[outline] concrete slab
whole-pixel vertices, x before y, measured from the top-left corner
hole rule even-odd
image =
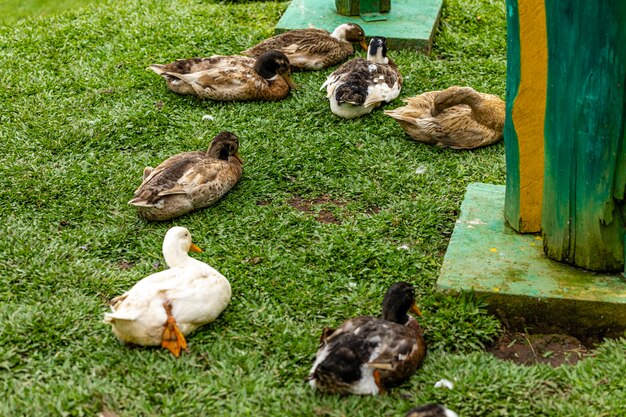
[[[386,36],[389,49],[411,49],[429,53],[440,16],[443,0],[421,0],[417,2],[413,0],[393,0],[391,4],[391,12],[382,14],[388,19],[381,21],[366,21],[358,16],[343,16],[337,13],[334,0],[293,0],[279,21],[275,29],[276,34],[290,30],[313,27],[327,30],[332,32],[337,26],[343,23],[356,23],[363,27],[367,37],[378,36]]]
[[[491,312],[497,315],[511,330],[535,333],[566,333],[583,340],[622,336],[626,328],[626,280],[623,274],[606,274],[590,272],[551,260],[544,255],[542,239],[539,235],[517,233],[507,225],[503,215],[505,194],[505,186],[475,183],[469,185],[461,209],[461,214],[457,222],[447,250],[437,283],[438,290],[452,293],[473,292],[478,296],[485,296]]]

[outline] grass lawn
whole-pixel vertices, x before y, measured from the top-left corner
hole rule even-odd
[[[427,402],[442,402],[462,416],[626,416],[626,338],[603,342],[593,356],[571,367],[521,366],[499,361],[482,349],[500,332],[500,325],[477,300],[446,298],[434,293],[435,280],[468,182],[505,183],[504,144],[468,152],[440,149],[411,141],[394,121],[380,112],[350,122],[333,116],[319,87],[330,71],[294,74],[301,88],[278,103],[218,103],[172,94],[158,76],[144,69],[150,64],[217,53],[233,54],[272,34],[273,27],[289,3],[127,0],[24,20],[0,27],[0,272],[0,375],[2,416],[93,415],[106,408],[124,416],[402,416],[410,407]],[[108,301],[145,276],[163,268],[161,244],[165,231],[174,224],[188,227],[204,253],[193,255],[224,273],[233,286],[233,301],[219,319],[188,337],[191,352],[176,360],[166,350],[122,347],[102,320]],[[378,314],[385,289],[399,279],[416,285],[430,352],[421,371],[400,387],[381,397],[342,397],[317,395],[304,381],[312,363],[321,329],[360,314]],[[406,79],[401,98],[452,85],[466,85],[504,97],[506,61],[505,3],[500,0],[447,0],[432,57],[390,50]],[[238,134],[245,163],[243,180],[217,206],[165,223],[145,223],[128,203],[146,165],[155,165],[174,153],[207,148],[210,139],[222,129]],[[441,377],[457,381],[453,390],[433,388]],[[401,106],[399,98],[386,108]]]
[[[18,20],[33,16],[39,16],[52,14],[71,9],[77,9],[96,2],[96,0],[6,0],[0,0],[0,24],[13,24]]]

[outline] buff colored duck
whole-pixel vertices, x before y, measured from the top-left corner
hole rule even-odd
[[[386,114],[397,120],[410,137],[418,141],[443,147],[449,147],[455,149],[470,149],[490,145],[502,139],[505,116],[505,102],[495,95],[478,92],[469,87],[452,86],[444,90],[428,92],[404,100],[408,105],[392,110],[386,110]]]
[[[414,288],[409,283],[399,282],[391,286],[385,295],[383,302],[383,318],[363,316],[348,320],[336,329],[324,329],[320,341],[320,346],[308,379],[311,386],[321,392],[340,394],[376,395],[384,392],[387,387],[395,385],[407,379],[421,366],[426,354],[426,346],[418,321],[406,314],[410,310],[421,316],[415,304]]]
[[[288,95],[290,90],[296,87],[290,76],[291,70],[288,58],[281,51],[267,51],[255,59],[243,56],[228,56],[216,55],[206,58],[195,58],[184,60],[179,60],[166,65],[154,64],[148,67],[166,80],[169,89],[180,94],[191,94],[203,98],[221,101],[272,101],[284,99]]]
[[[151,275],[138,282],[128,291],[111,301],[112,312],[104,314],[104,323],[110,324],[114,333],[120,341],[144,346],[163,346],[178,358],[181,351],[187,347],[185,336],[203,325],[214,321],[230,302],[231,296],[231,286],[226,278],[210,266],[189,256],[188,251],[202,252],[202,250],[193,244],[190,232],[185,227],[173,227],[167,231],[163,243],[163,254],[169,269]]]
[[[354,53],[353,43],[359,43],[367,51],[367,45],[365,41],[365,32],[359,25],[352,23],[340,24],[332,33],[325,30],[312,28],[294,30],[285,32],[265,40],[241,53],[246,56],[257,57],[270,50],[279,50],[287,56],[293,69],[304,70],[320,70],[341,63]]]
[[[135,190],[134,198],[130,200],[129,204],[136,206],[140,216],[148,220],[157,221],[168,220],[211,205],[215,203],[232,188],[241,179],[243,161],[238,151],[239,147],[238,138],[230,132],[224,131],[215,136],[207,151],[186,152],[170,157],[155,168],[149,167],[144,168],[142,184]]]
[[[386,41],[385,37],[373,37],[369,43],[367,59],[355,58],[343,64],[327,78],[321,88],[326,87],[331,109],[334,114],[349,119],[359,117],[369,113],[374,109],[396,98],[400,93],[402,85],[402,77],[395,63],[386,56],[387,52]]]

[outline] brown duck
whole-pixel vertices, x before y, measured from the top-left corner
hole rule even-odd
[[[211,205],[215,203],[235,185],[241,179],[243,162],[238,152],[239,146],[238,138],[232,133],[225,131],[217,135],[212,141],[208,151],[186,152],[170,157],[155,168],[149,167],[144,168],[143,182],[135,192],[134,198],[128,203],[137,207],[139,215],[148,220],[157,221],[168,220]]]
[[[339,26],[331,33],[325,30],[312,28],[292,30],[272,37],[241,53],[247,56],[256,57],[270,50],[279,50],[287,56],[292,68],[303,70],[318,70],[341,63],[354,53],[352,42],[360,43],[363,49],[367,49],[364,30],[359,25],[352,23],[347,23]]]
[[[492,144],[502,139],[505,115],[505,102],[495,95],[478,92],[469,87],[460,87],[454,86],[441,91],[428,92],[404,100],[408,105],[392,110],[386,110],[386,114],[397,120],[409,136],[418,141],[443,147],[449,147],[455,149],[470,149]]]
[[[226,56],[216,55],[206,58],[195,58],[184,60],[179,60],[166,65],[154,64],[149,67],[166,80],[169,89],[180,94],[191,94],[203,98],[221,101],[244,101],[261,100],[272,101],[284,99],[292,88],[296,87],[291,78],[290,73],[291,69],[288,58],[280,51],[268,51],[255,59],[243,56]]]
[[[336,329],[324,329],[320,340],[321,344],[308,379],[311,386],[323,392],[341,394],[376,395],[384,392],[386,388],[400,383],[408,378],[421,366],[426,354],[426,346],[418,321],[406,314],[410,310],[420,315],[419,311],[415,304],[414,289],[409,283],[399,282],[392,285],[385,295],[383,302],[383,318],[363,316],[348,320]]]

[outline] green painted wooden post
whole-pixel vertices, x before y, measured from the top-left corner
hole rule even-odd
[[[626,219],[626,131],[626,2],[622,0],[603,0],[599,2],[584,0],[546,0],[545,5],[548,40],[548,76],[545,129],[545,170],[542,219],[545,252],[551,258],[596,271],[624,270],[624,238]]]
[[[335,2],[338,13],[347,16],[357,16],[363,12],[377,12],[381,13],[390,11],[391,7],[391,0],[335,0]]]

